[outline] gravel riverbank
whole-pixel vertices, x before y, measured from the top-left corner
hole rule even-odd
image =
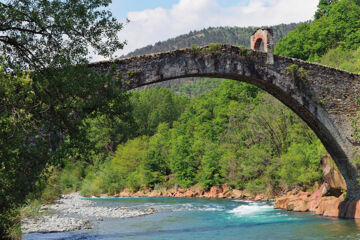
[[[22,220],[22,233],[36,233],[63,232],[92,228],[96,222],[108,218],[124,218],[137,217],[151,214],[155,212],[155,209],[151,208],[147,209],[127,208],[97,207],[93,201],[81,199],[80,193],[74,193],[62,196],[62,198],[51,205],[46,205],[42,207],[43,211],[49,210],[50,214],[40,216],[36,218],[30,218]]]

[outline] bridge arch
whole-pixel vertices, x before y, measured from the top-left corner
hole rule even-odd
[[[346,182],[348,199],[360,199],[360,190],[358,179],[360,167],[356,164],[357,154],[360,144],[353,138],[352,121],[360,109],[356,99],[360,91],[360,75],[355,74],[323,66],[285,57],[273,56],[273,63],[269,64],[268,53],[259,52],[228,45],[223,45],[218,48],[207,47],[175,50],[167,52],[101,62],[91,64],[90,66],[105,72],[110,71],[111,67],[115,65],[116,75],[123,82],[124,88],[131,89],[159,82],[188,77],[202,77],[223,78],[246,82],[257,86],[269,93],[290,108],[307,123],[319,138],[336,163]]]

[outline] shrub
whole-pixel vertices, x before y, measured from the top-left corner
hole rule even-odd
[[[83,182],[81,186],[81,194],[84,196],[94,196],[98,195],[102,193],[101,187],[101,179],[99,176],[95,176],[95,174],[93,173],[89,173],[91,174],[87,175]]]

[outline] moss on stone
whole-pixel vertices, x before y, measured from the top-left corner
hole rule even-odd
[[[302,68],[295,64],[291,64],[285,68],[289,75],[290,74],[292,78],[295,82],[298,88],[299,87],[300,89],[304,89],[306,85],[307,81],[307,75],[306,71]]]

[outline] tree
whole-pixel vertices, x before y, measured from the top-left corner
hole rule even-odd
[[[144,178],[143,170],[148,148],[148,137],[142,136],[134,139],[130,140],[124,144],[119,145],[111,162],[111,166],[116,172],[118,176],[124,180],[121,185],[127,187],[132,190],[136,191],[144,185]]]
[[[328,14],[330,7],[330,6],[334,1],[338,1],[336,0],[320,0],[318,5],[318,9],[315,13],[315,19],[318,19],[323,16]]]
[[[121,82],[113,79],[112,72],[106,76],[86,67],[90,47],[103,56],[110,56],[117,50],[122,48],[124,43],[118,39],[117,33],[122,28],[122,24],[112,17],[111,12],[104,10],[112,0],[9,0],[0,2],[0,169],[0,239],[9,239],[10,229],[19,226],[16,216],[18,212],[17,208],[22,204],[29,193],[34,190],[34,185],[46,165],[57,161],[66,154],[66,140],[75,141],[79,138],[81,131],[80,124],[89,114],[114,115],[125,121],[127,117],[127,96],[122,97]],[[33,71],[30,73],[26,72],[27,68]],[[120,106],[124,101],[125,107]]]
[[[215,144],[209,142],[205,148],[206,148],[205,154],[202,156],[201,163],[202,166],[200,180],[202,187],[208,189],[213,186],[219,185],[223,182],[223,178],[221,174],[221,167],[219,161],[221,157],[221,153]]]
[[[170,142],[170,137],[169,124],[165,123],[161,123],[158,127],[156,134],[152,136],[149,140],[149,147],[147,153],[146,160],[144,164],[144,168],[146,172],[146,185],[149,187],[154,187],[158,183],[164,183],[165,179],[170,173],[170,168],[168,158],[169,158]]]
[[[171,127],[173,122],[179,117],[183,110],[186,102],[185,98],[177,96],[168,89],[156,88],[152,88],[147,90],[139,92],[134,93],[131,99],[134,109],[133,114],[136,122],[138,126],[138,135],[153,135],[156,131],[157,128],[160,123],[169,123]]]
[[[67,155],[67,144],[81,141],[82,132],[80,126],[82,120],[92,113],[109,116],[114,115],[123,122],[127,122],[127,95],[122,95],[121,84],[113,84],[111,88],[103,87],[113,83],[112,73],[107,76],[99,73],[90,71],[85,67],[68,67],[58,71],[49,76],[34,74],[34,81],[28,73],[19,72],[5,74],[3,70],[7,67],[3,65],[0,68],[0,177],[0,235],[5,237],[11,223],[9,213],[13,213],[15,208],[23,203],[28,193],[34,190],[34,185],[43,169],[50,163],[54,164]]]
[[[123,25],[113,18],[111,12],[105,9],[112,1],[110,0],[84,0],[80,1],[74,0],[7,0],[5,1],[0,1],[0,55],[5,56],[10,68],[35,69],[50,67],[60,67],[64,65],[82,63],[86,62],[90,47],[103,56],[110,56],[117,50],[122,48],[124,44],[118,37],[117,33],[122,29]]]
[[[331,49],[339,46],[348,49],[354,50],[360,46],[360,0],[343,0],[341,1],[334,1],[330,4],[326,5],[326,13],[312,22],[301,24],[293,31],[283,38],[279,40],[275,48],[275,54],[311,61],[320,61],[321,56]],[[319,6],[319,12],[323,9],[321,3]]]

